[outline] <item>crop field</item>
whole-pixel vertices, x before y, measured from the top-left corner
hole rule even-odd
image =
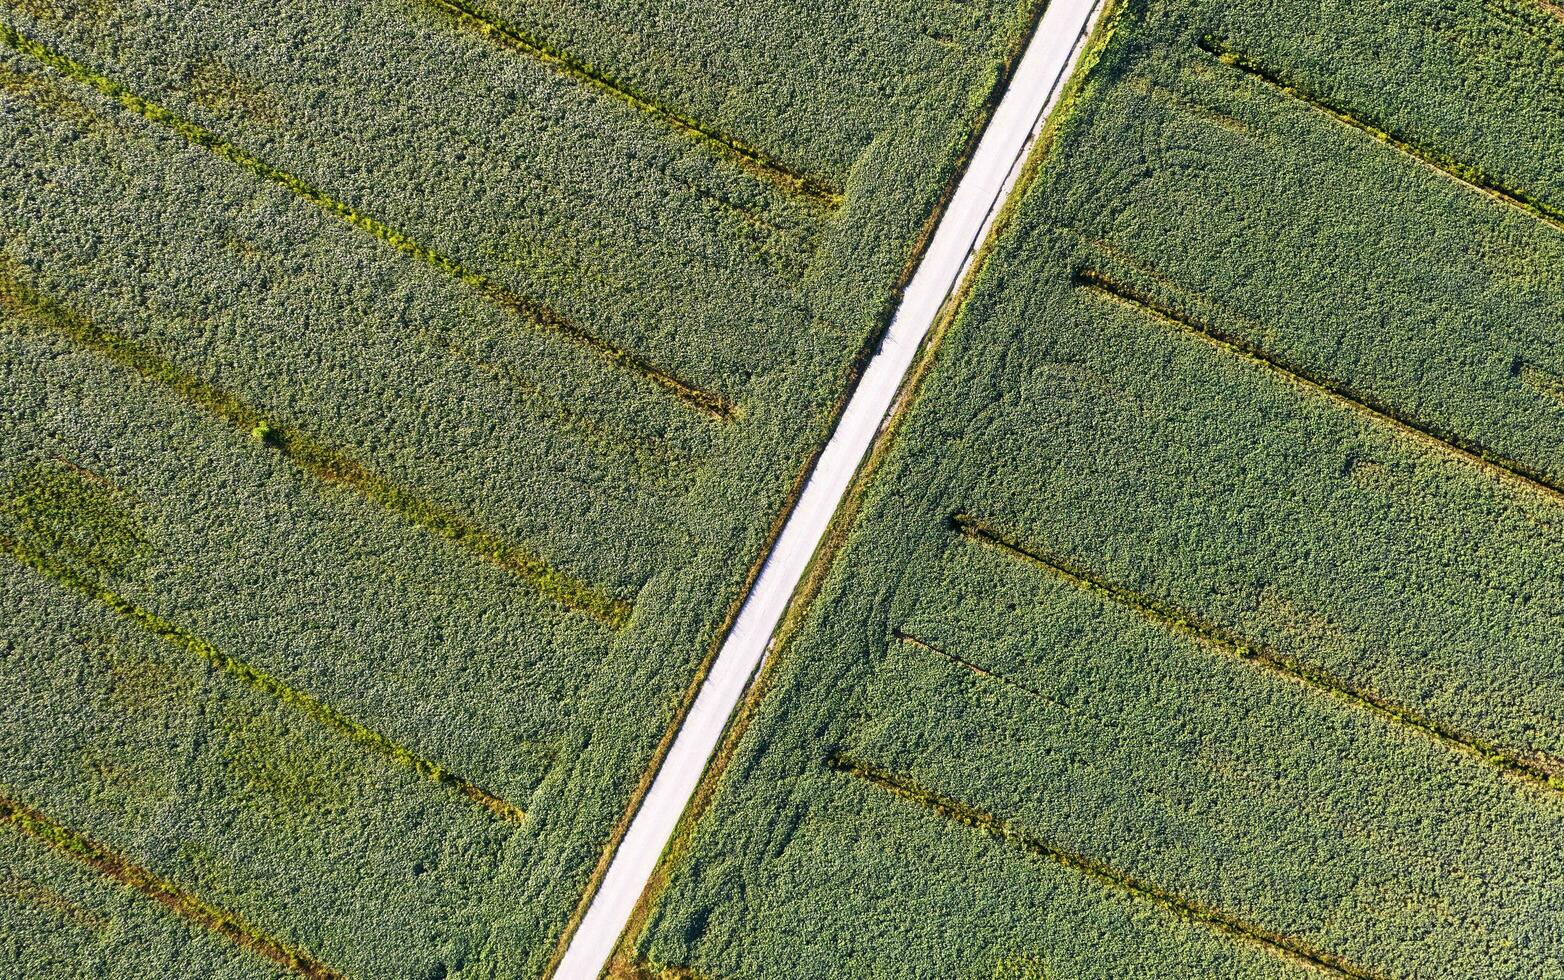
[[[693,4],[668,0],[357,0],[353,3],[0,0],[0,558],[0,976],[511,978],[545,973],[853,378],[1042,3],[1034,0]]]
[[[854,498],[852,515],[724,747],[618,957],[619,975],[653,977],[936,977],[1012,980],[1151,977],[1562,978],[1564,974],[1564,319],[1564,9],[1531,0],[1220,0],[1128,0],[1112,8],[975,280],[919,376],[916,396]]]

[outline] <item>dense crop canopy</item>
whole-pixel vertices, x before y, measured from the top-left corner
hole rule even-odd
[[[36,977],[524,977],[544,972],[888,310],[896,288],[1041,4],[1031,1],[709,4],[662,2],[8,0],[0,4],[0,606],[0,837],[0,975]]]
[[[1098,39],[1102,46],[929,367],[814,597],[781,647],[642,920],[626,970],[676,968],[704,977],[1564,977],[1564,491],[1564,19],[1553,4],[1516,0],[1314,3],[1297,0],[1125,0]]]

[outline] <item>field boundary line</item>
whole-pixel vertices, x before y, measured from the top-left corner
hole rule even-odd
[[[1214,649],[1369,712],[1400,727],[1411,730],[1478,761],[1502,774],[1514,777],[1538,789],[1564,792],[1564,761],[1540,761],[1460,731],[1338,677],[1330,671],[1249,639],[1207,618],[1100,577],[1063,556],[1046,553],[996,529],[988,519],[964,513],[951,516],[956,531],[966,539],[991,548],[1041,570],[1056,579],[1132,611],[1156,627],[1210,649]]]
[[[192,892],[118,854],[80,832],[67,827],[36,810],[6,796],[0,794],[0,821],[11,830],[87,867],[166,907],[173,913],[200,926],[309,980],[346,980],[347,975],[261,931],[235,915],[205,901]]]
[[[1097,859],[1058,847],[1021,828],[1012,821],[924,787],[905,775],[861,761],[845,753],[834,753],[824,761],[827,768],[863,782],[914,805],[947,822],[964,826],[1022,853],[1054,863],[1120,893],[1149,902],[1177,916],[1208,927],[1231,938],[1259,945],[1272,954],[1306,968],[1359,980],[1388,980],[1382,975],[1369,972],[1332,953],[1312,947],[1298,938],[1276,932],[1172,891]]]
[[[231,425],[324,484],[347,487],[379,507],[436,536],[455,543],[479,559],[526,581],[544,597],[617,629],[627,624],[632,608],[628,601],[610,596],[557,569],[531,553],[480,528],[454,512],[426,500],[359,464],[345,451],[328,446],[298,428],[282,423],[121,335],[101,327],[83,315],[31,288],[0,265],[0,311],[8,310],[136,374]]]
[[[458,260],[361,211],[290,172],[266,162],[223,137],[142,96],[121,83],[0,21],[0,40],[14,50],[102,94],[128,110],[272,184],[282,188],[379,241],[442,272],[481,295],[496,306],[531,323],[541,331],[563,337],[593,353],[656,384],[681,403],[716,419],[726,421],[734,416],[736,407],[718,394],[695,387],[644,358],[585,329],[544,304],[513,291],[487,275],[470,270]]]
[[[1274,373],[1294,385],[1383,424],[1420,443],[1445,452],[1493,476],[1535,492],[1557,504],[1564,504],[1564,489],[1539,470],[1492,452],[1480,443],[1433,426],[1411,420],[1375,397],[1312,374],[1237,334],[1212,325],[1164,303],[1144,291],[1110,277],[1092,267],[1083,267],[1074,274],[1076,286],[1106,301],[1123,306],[1216,349]]]
[[[1365,134],[1476,193],[1498,203],[1507,205],[1564,233],[1564,210],[1535,197],[1488,174],[1479,168],[1422,145],[1405,135],[1383,128],[1316,94],[1290,78],[1269,68],[1217,38],[1208,35],[1195,42],[1199,48],[1229,67],[1261,82],[1276,91],[1304,104],[1341,124]]]
[[[6,535],[0,535],[0,551],[49,581],[82,594],[98,602],[127,621],[175,647],[202,658],[219,671],[282,704],[293,708],[322,725],[433,783],[457,793],[502,819],[516,824],[525,820],[526,812],[437,763],[419,755],[385,735],[361,723],[319,699],[288,684],[239,657],[222,652],[201,637],[144,608],[101,583],[43,555]]]
[[[839,207],[845,196],[824,181],[787,165],[755,147],[703,124],[687,115],[664,107],[597,68],[543,42],[518,25],[482,9],[468,0],[424,0],[429,4],[504,46],[527,54],[563,75],[589,86],[660,120],[676,131],[702,144],[747,172],[766,180],[785,192],[827,209]]]
[[[733,716],[775,642],[778,629],[866,458],[878,441],[929,334],[968,275],[1024,171],[1027,153],[1041,132],[1090,31],[1098,0],[1052,0],[1042,13],[957,185],[894,309],[890,323],[813,464],[773,546],[765,553],[760,569],[697,692],[610,862],[553,975],[560,980],[595,980],[607,966],[687,808],[697,794]]]

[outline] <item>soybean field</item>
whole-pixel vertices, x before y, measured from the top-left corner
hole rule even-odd
[[[546,973],[804,472],[894,305],[894,297],[1042,6],[1038,0],[706,3],[604,0],[280,0],[4,0],[0,6],[0,677],[0,975],[49,977],[513,978]]]
[[[980,270],[917,379],[916,393],[854,499],[852,516],[729,737],[615,966],[626,977],[941,977],[992,980],[1154,977],[1564,978],[1564,412],[1564,9],[1533,0],[1236,0],[1124,0],[1105,13],[1084,64]]]

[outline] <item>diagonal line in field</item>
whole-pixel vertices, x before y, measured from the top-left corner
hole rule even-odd
[[[1554,371],[1542,367],[1523,358],[1517,358],[1512,362],[1511,375],[1527,386],[1551,399],[1564,403],[1564,377]]]
[[[1312,947],[1300,939],[1262,927],[1214,907],[1183,896],[1095,858],[1061,848],[1029,832],[1012,821],[919,785],[911,778],[837,752],[825,760],[828,768],[866,783],[948,822],[964,826],[1025,854],[1050,861],[1120,893],[1149,902],[1180,917],[1204,925],[1231,938],[1256,944],[1274,955],[1312,969],[1358,980],[1382,980],[1381,976],[1361,968],[1332,953]]]
[[[1520,779],[1537,788],[1556,791],[1564,790],[1564,762],[1543,757],[1531,758],[1460,731],[1356,685],[1320,667],[1251,640],[1207,618],[1102,578],[1064,557],[1045,552],[995,528],[989,520],[968,514],[954,514],[951,521],[964,538],[1019,560],[1081,590],[1126,608],[1155,626],[1207,648],[1224,653],[1364,709],[1400,727],[1417,732],[1474,759],[1503,774]]]
[[[0,879],[0,895],[13,900],[20,905],[48,913],[72,924],[91,934],[102,937],[115,925],[114,919],[79,904],[60,892],[24,875],[8,870]],[[5,816],[0,813],[0,822],[4,822]]]
[[[1043,691],[1009,676],[983,667],[930,642],[898,628],[892,634],[895,640],[906,646],[911,647],[944,660],[977,676],[1020,692],[1028,697],[1063,708],[1068,707]]]
[[[518,823],[525,820],[526,812],[442,766],[418,754],[312,696],[289,685],[239,657],[222,652],[207,641],[121,595],[100,582],[38,552],[9,537],[0,534],[0,550],[46,579],[92,598],[119,616],[172,646],[202,658],[217,669],[253,689],[295,709],[329,729],[432,782],[458,793],[504,820]]]
[[[1474,440],[1410,419],[1374,396],[1353,389],[1295,365],[1235,333],[1200,320],[1163,303],[1143,291],[1112,279],[1095,269],[1084,268],[1075,273],[1076,286],[1098,297],[1135,311],[1225,353],[1268,370],[1296,386],[1377,421],[1418,442],[1444,452],[1489,474],[1539,494],[1556,503],[1564,503],[1564,489],[1543,473],[1513,459],[1499,455]]]
[[[98,71],[0,22],[0,42],[119,103],[122,107],[314,205],[338,219],[401,252],[435,268],[542,331],[566,338],[591,352],[654,383],[677,400],[706,415],[725,421],[733,418],[735,407],[720,395],[693,386],[630,351],[596,335],[542,303],[514,291],[486,275],[467,268],[455,258],[421,242],[320,189],[295,174],[272,165],[213,132],[144,97]]]
[[[1231,68],[1259,81],[1281,94],[1300,102],[1343,125],[1367,135],[1483,197],[1515,209],[1559,231],[1564,231],[1564,210],[1514,187],[1474,166],[1457,160],[1441,152],[1417,143],[1411,138],[1376,124],[1309,90],[1294,80],[1265,66],[1214,37],[1207,36],[1196,42],[1200,48]]]
[[[329,446],[304,431],[263,415],[259,410],[131,340],[102,327],[24,284],[0,265],[0,313],[10,311],[137,374],[274,449],[302,471],[325,483],[349,488],[371,502],[426,531],[461,546],[476,557],[526,581],[551,601],[588,615],[613,628],[621,628],[629,621],[631,603],[608,595],[555,568],[529,552],[477,526],[455,512],[424,499],[363,466],[343,450]]]
[[[747,171],[791,194],[803,198],[820,207],[835,208],[843,202],[843,195],[818,178],[791,168],[758,149],[701,123],[686,115],[660,105],[624,83],[612,78],[599,69],[551,47],[519,26],[483,9],[469,0],[425,0],[431,5],[454,17],[458,22],[479,32],[506,47],[527,54],[565,76],[589,86],[656,118],[683,135],[693,139]]]
[[[345,974],[263,932],[232,913],[211,904],[177,884],[158,875],[86,836],[15,800],[0,795],[0,824],[85,866],[162,905],[174,913],[309,980],[345,980]]]

